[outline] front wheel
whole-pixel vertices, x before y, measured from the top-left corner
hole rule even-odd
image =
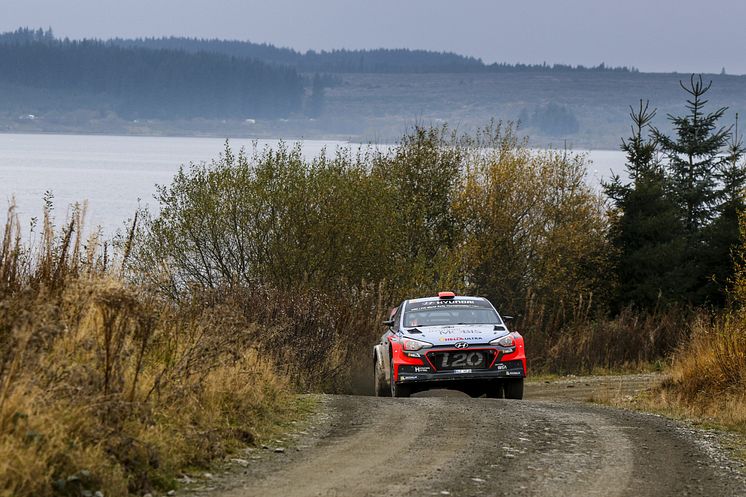
[[[524,378],[515,378],[511,379],[505,380],[504,386],[505,398],[508,399],[513,399],[520,400],[523,398],[524,384]]]
[[[385,374],[383,367],[380,362],[376,358],[374,365],[374,388],[375,396],[380,397],[391,397],[391,390],[388,385],[386,381]]]

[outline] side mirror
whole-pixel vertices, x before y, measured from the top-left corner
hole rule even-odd
[[[502,316],[503,321],[509,322],[513,320],[514,320],[514,318],[513,316],[509,316],[505,315],[506,316]]]
[[[383,325],[390,327],[394,325],[394,320],[392,319],[387,320],[383,321]]]

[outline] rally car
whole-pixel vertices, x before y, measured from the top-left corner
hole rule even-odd
[[[509,316],[501,317],[489,301],[481,297],[457,296],[451,292],[440,292],[437,297],[420,298],[403,301],[392,313],[390,319],[383,323],[387,328],[373,352],[375,395],[380,396],[407,397],[414,393],[434,388],[456,389],[475,397],[485,395],[491,398],[521,399],[523,395],[523,384],[526,373],[526,361],[523,336],[509,330],[506,324]]]

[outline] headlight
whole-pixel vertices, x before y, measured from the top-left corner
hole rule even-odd
[[[505,347],[513,347],[515,344],[515,342],[512,336],[512,335],[509,334],[491,341],[490,344],[493,345],[497,345]]]
[[[414,351],[419,350],[424,348],[428,348],[432,347],[432,344],[425,342],[417,340],[405,338],[402,339],[403,349],[406,351]]]

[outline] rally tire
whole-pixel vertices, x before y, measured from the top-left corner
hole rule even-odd
[[[390,397],[392,392],[390,387],[386,381],[385,372],[381,363],[376,358],[374,365],[374,392],[375,396],[380,397]]]
[[[524,386],[524,378],[515,378],[513,379],[506,380],[504,385],[505,397],[507,399],[511,399],[520,400],[523,398]]]

